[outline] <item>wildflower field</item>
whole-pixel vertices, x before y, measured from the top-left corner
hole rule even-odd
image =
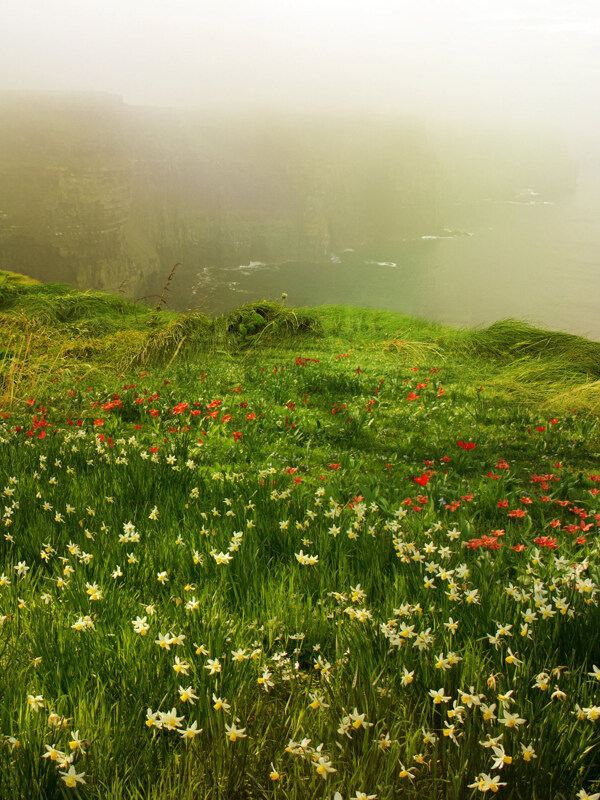
[[[103,329],[86,333],[77,312],[53,322],[51,289],[28,287],[3,293],[0,324],[3,329],[0,477],[2,532],[0,543],[0,798],[38,798],[343,798],[470,798],[488,796],[550,800],[600,797],[600,613],[599,609],[600,439],[597,417],[600,344],[506,323],[478,332],[455,332],[390,313],[336,308],[308,311],[246,309],[217,329],[206,321],[130,308],[81,305]],[[77,306],[77,293],[63,289],[62,307]]]

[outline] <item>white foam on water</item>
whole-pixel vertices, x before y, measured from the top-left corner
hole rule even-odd
[[[424,235],[419,238],[422,240],[430,240],[449,239],[468,238],[473,236],[472,232],[453,231],[449,229],[444,229],[444,233],[437,235]]]
[[[236,281],[232,281],[227,284],[227,289],[228,289],[233,292],[245,294],[251,293],[247,290],[238,288],[240,282]]]
[[[365,264],[393,267],[397,267],[397,263],[393,262],[381,261],[366,261]]]
[[[533,206],[543,205],[554,206],[557,204],[552,201],[522,200],[500,200],[487,198],[482,202],[497,204],[504,204],[524,206],[528,206],[535,205]]]
[[[237,269],[240,270],[250,270],[255,269],[266,266],[266,263],[261,261],[251,261],[246,265],[239,265]]]

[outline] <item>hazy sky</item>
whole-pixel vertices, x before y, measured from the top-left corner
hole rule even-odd
[[[0,0],[0,89],[99,90],[121,94],[127,103],[164,106],[206,105],[358,110],[377,109],[462,117],[533,119],[579,130],[600,123],[600,4],[599,0],[297,0],[49,0]]]

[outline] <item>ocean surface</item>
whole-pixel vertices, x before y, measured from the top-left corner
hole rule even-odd
[[[320,263],[294,262],[271,264],[256,261],[224,268],[203,267],[197,274],[190,303],[210,312],[223,312],[248,301],[266,298],[278,300],[285,291],[290,305],[350,304],[394,310],[456,326],[484,325],[500,319],[518,318],[543,327],[577,333],[600,341],[600,161],[581,165],[575,192],[559,200],[545,198],[532,187],[516,188],[514,199],[501,201],[485,199],[475,202],[447,204],[442,209],[443,228],[425,232],[416,238],[378,245],[339,248]]]

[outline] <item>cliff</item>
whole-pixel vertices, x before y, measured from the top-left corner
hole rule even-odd
[[[39,279],[68,281],[84,288],[125,289],[132,297],[156,291],[166,271],[177,261],[192,275],[204,266],[216,268],[257,261],[326,260],[337,248],[354,247],[370,240],[418,234],[437,217],[437,164],[427,144],[423,126],[414,122],[358,118],[324,119],[203,115],[199,113],[127,107],[117,96],[101,95],[6,94],[0,97],[0,268],[18,270]],[[183,307],[188,296],[182,280],[171,300]]]
[[[187,308],[193,300],[190,290],[196,276],[254,262],[325,262],[342,250],[412,238],[444,229],[444,206],[462,200],[511,197],[517,189],[533,186],[558,193],[573,188],[577,167],[551,143],[504,139],[497,133],[486,136],[475,130],[426,130],[424,122],[407,118],[367,116],[326,117],[231,114],[225,116],[190,110],[156,109],[127,106],[119,97],[106,94],[0,93],[0,269],[23,272],[37,279],[66,281],[83,288],[121,290],[134,299],[158,292],[173,263],[183,263],[168,300],[173,307]]]

